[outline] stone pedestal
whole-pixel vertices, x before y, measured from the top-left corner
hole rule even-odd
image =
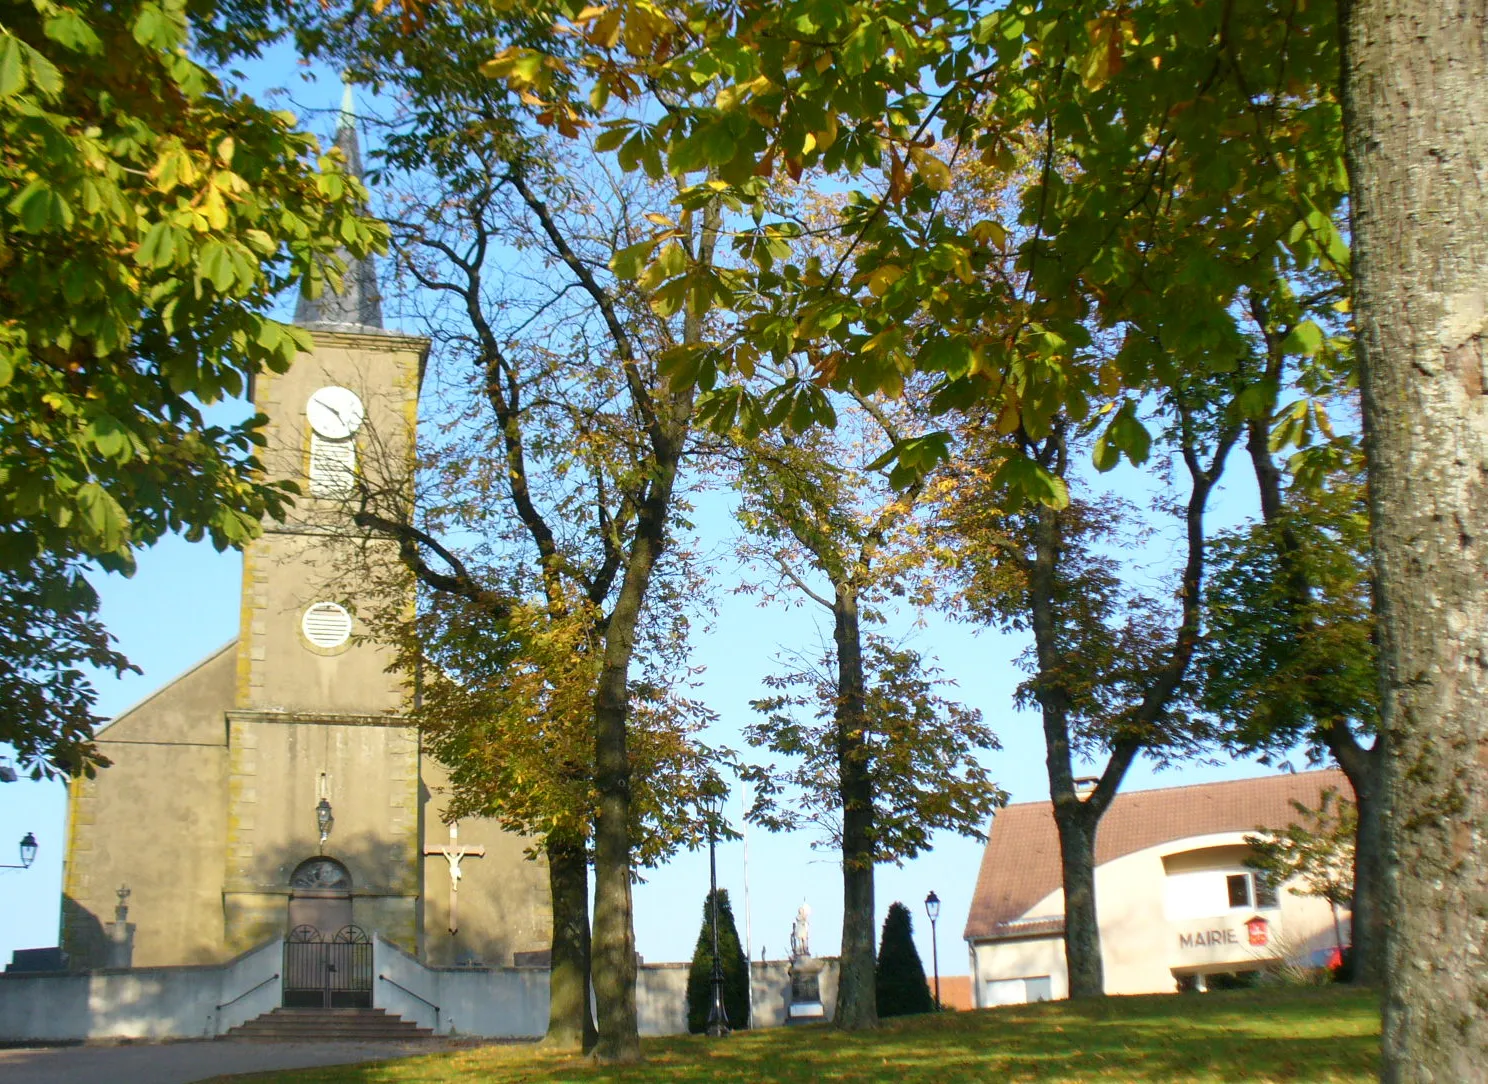
[[[123,969],[132,968],[135,928],[135,924],[123,920],[108,925],[108,953],[107,964],[109,968]]]
[[[787,1010],[787,1024],[803,1023],[824,1020],[826,1016],[820,993],[820,975],[825,962],[809,956],[797,956],[790,961],[790,1003]]]

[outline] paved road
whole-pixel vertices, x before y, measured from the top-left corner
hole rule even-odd
[[[0,1080],[7,1084],[186,1084],[224,1075],[353,1063],[430,1053],[457,1045],[428,1040],[419,1042],[276,1042],[194,1041],[154,1044],[0,1049]]]

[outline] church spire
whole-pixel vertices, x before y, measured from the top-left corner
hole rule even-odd
[[[380,300],[375,267],[371,258],[353,259],[343,251],[341,255],[347,264],[342,293],[338,294],[327,287],[318,298],[311,299],[301,296],[296,309],[295,323],[302,326],[327,325],[347,325],[379,329],[383,327]],[[355,118],[351,82],[346,81],[334,145],[341,150],[346,160],[348,173],[360,179],[363,175]]]

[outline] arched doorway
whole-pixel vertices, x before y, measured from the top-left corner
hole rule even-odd
[[[349,872],[341,862],[325,856],[316,856],[299,864],[291,875],[288,914],[288,929],[292,931],[308,925],[329,938],[342,928],[352,924],[352,880]]]
[[[332,1008],[371,1007],[372,946],[368,935],[352,923],[352,879],[346,867],[334,859],[318,855],[299,864],[290,877],[289,926],[284,955],[283,1005],[296,1008]]]

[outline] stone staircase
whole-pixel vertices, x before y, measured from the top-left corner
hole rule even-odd
[[[256,1041],[358,1041],[411,1040],[433,1038],[433,1032],[395,1015],[389,1015],[382,1009],[294,1009],[278,1008],[231,1029],[220,1038]]]

